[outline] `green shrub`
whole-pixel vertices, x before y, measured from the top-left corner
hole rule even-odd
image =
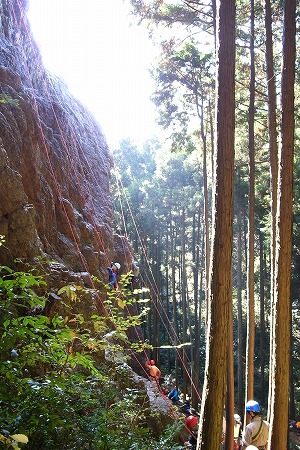
[[[147,425],[147,418],[142,407],[144,393],[128,388],[126,381],[127,373],[121,364],[95,362],[93,355],[109,346],[110,352],[124,352],[124,346],[130,347],[126,334],[127,329],[140,323],[139,317],[126,317],[122,307],[127,302],[125,292],[122,298],[122,305],[118,305],[117,293],[110,293],[106,301],[111,313],[109,320],[114,329],[110,334],[118,339],[118,345],[114,345],[105,338],[108,330],[107,318],[96,315],[90,318],[89,330],[80,314],[74,314],[67,318],[56,316],[52,319],[42,314],[46,301],[46,296],[37,294],[47,289],[46,283],[33,269],[26,272],[16,272],[8,267],[2,266],[0,272],[0,345],[2,350],[0,356],[0,448],[10,446],[16,449],[22,446],[33,450],[67,450],[71,449],[90,450],[125,450],[138,448],[141,450],[176,449],[180,447],[172,443],[174,430],[167,430],[158,442],[153,439],[151,431]],[[62,289],[61,295],[79,296],[85,293],[73,286]],[[82,351],[78,352],[73,349],[74,335],[82,342]],[[139,352],[143,348],[135,344],[134,350]],[[73,328],[68,327],[68,322],[72,324]],[[128,302],[133,303],[132,297]],[[27,435],[29,440],[26,445]]]

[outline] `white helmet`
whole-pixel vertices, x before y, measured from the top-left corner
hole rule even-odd
[[[240,422],[241,420],[241,418],[239,414],[234,414],[234,419],[236,422]]]
[[[114,264],[117,268],[119,270],[121,266],[119,263],[114,263]]]

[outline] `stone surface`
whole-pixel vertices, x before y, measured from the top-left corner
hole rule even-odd
[[[87,328],[91,315],[104,313],[103,301],[107,292],[99,282],[95,287],[92,275],[96,275],[104,283],[108,282],[107,268],[112,261],[121,263],[120,276],[130,270],[133,259],[132,250],[126,238],[113,234],[112,223],[112,200],[109,188],[110,174],[113,161],[101,128],[92,116],[69,92],[63,82],[45,70],[36,44],[31,34],[26,15],[27,0],[0,0],[0,225],[0,233],[5,239],[5,244],[0,247],[0,265],[14,266],[18,270],[26,270],[26,262],[32,263],[43,273],[47,283],[46,290],[47,302],[43,313],[50,317],[61,315],[71,322],[74,314],[81,315]],[[141,389],[147,398],[147,406],[159,414],[155,418],[149,413],[155,430],[158,435],[164,426],[174,420],[166,403],[162,401],[156,387],[127,365],[131,387]],[[60,294],[60,289],[71,284],[84,287],[85,295],[69,301]],[[74,340],[73,345],[75,351],[81,348],[80,339]],[[133,330],[129,330],[133,339],[137,340]]]
[[[38,255],[63,263],[70,271],[91,273],[106,281],[106,268],[112,260],[120,260],[124,272],[129,266],[132,259],[130,247],[123,238],[113,236],[112,225],[112,202],[109,190],[109,182],[112,158],[100,127],[92,116],[69,92],[63,82],[45,70],[37,45],[34,41],[26,15],[27,0],[0,0],[0,44],[1,48],[0,59],[0,234],[5,237],[5,246],[0,247],[0,264],[12,264],[15,257],[30,261]]]

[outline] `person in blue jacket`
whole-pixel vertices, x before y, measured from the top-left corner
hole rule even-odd
[[[179,392],[176,386],[175,388],[174,388],[169,392],[168,397],[171,401],[175,403],[179,401]]]

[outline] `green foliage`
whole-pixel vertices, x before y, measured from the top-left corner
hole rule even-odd
[[[139,323],[139,317],[126,317],[117,302],[117,292],[110,292],[107,299],[106,306],[111,309],[110,323],[114,328],[113,332],[107,323],[108,318],[97,315],[91,316],[88,328],[82,314],[70,312],[66,317],[56,316],[50,318],[42,314],[48,298],[36,292],[45,291],[46,283],[33,269],[26,272],[16,272],[4,265],[0,269],[0,344],[2,350],[0,356],[0,447],[11,447],[17,449],[26,444],[27,449],[42,450],[72,449],[77,448],[93,450],[108,449],[148,448],[148,440],[155,442],[148,424],[144,406],[146,392],[132,389],[128,383],[129,367],[124,364],[124,357],[118,364],[111,355],[119,353],[124,355],[124,347],[129,348],[130,344],[126,335],[127,330]],[[87,293],[79,284],[62,287],[59,292],[66,307],[68,299],[71,305],[82,300]],[[123,295],[124,307],[133,305],[133,298],[126,298],[126,291],[124,287]],[[142,351],[143,347],[137,343],[132,348],[136,351]],[[109,360],[105,361],[102,354],[109,349]],[[171,449],[173,444],[166,444],[164,450]],[[154,444],[153,448],[162,448]]]
[[[14,106],[19,106],[19,101],[17,99],[13,99],[10,95],[4,93],[3,95],[2,93],[2,98],[0,98],[0,104],[8,104]]]

